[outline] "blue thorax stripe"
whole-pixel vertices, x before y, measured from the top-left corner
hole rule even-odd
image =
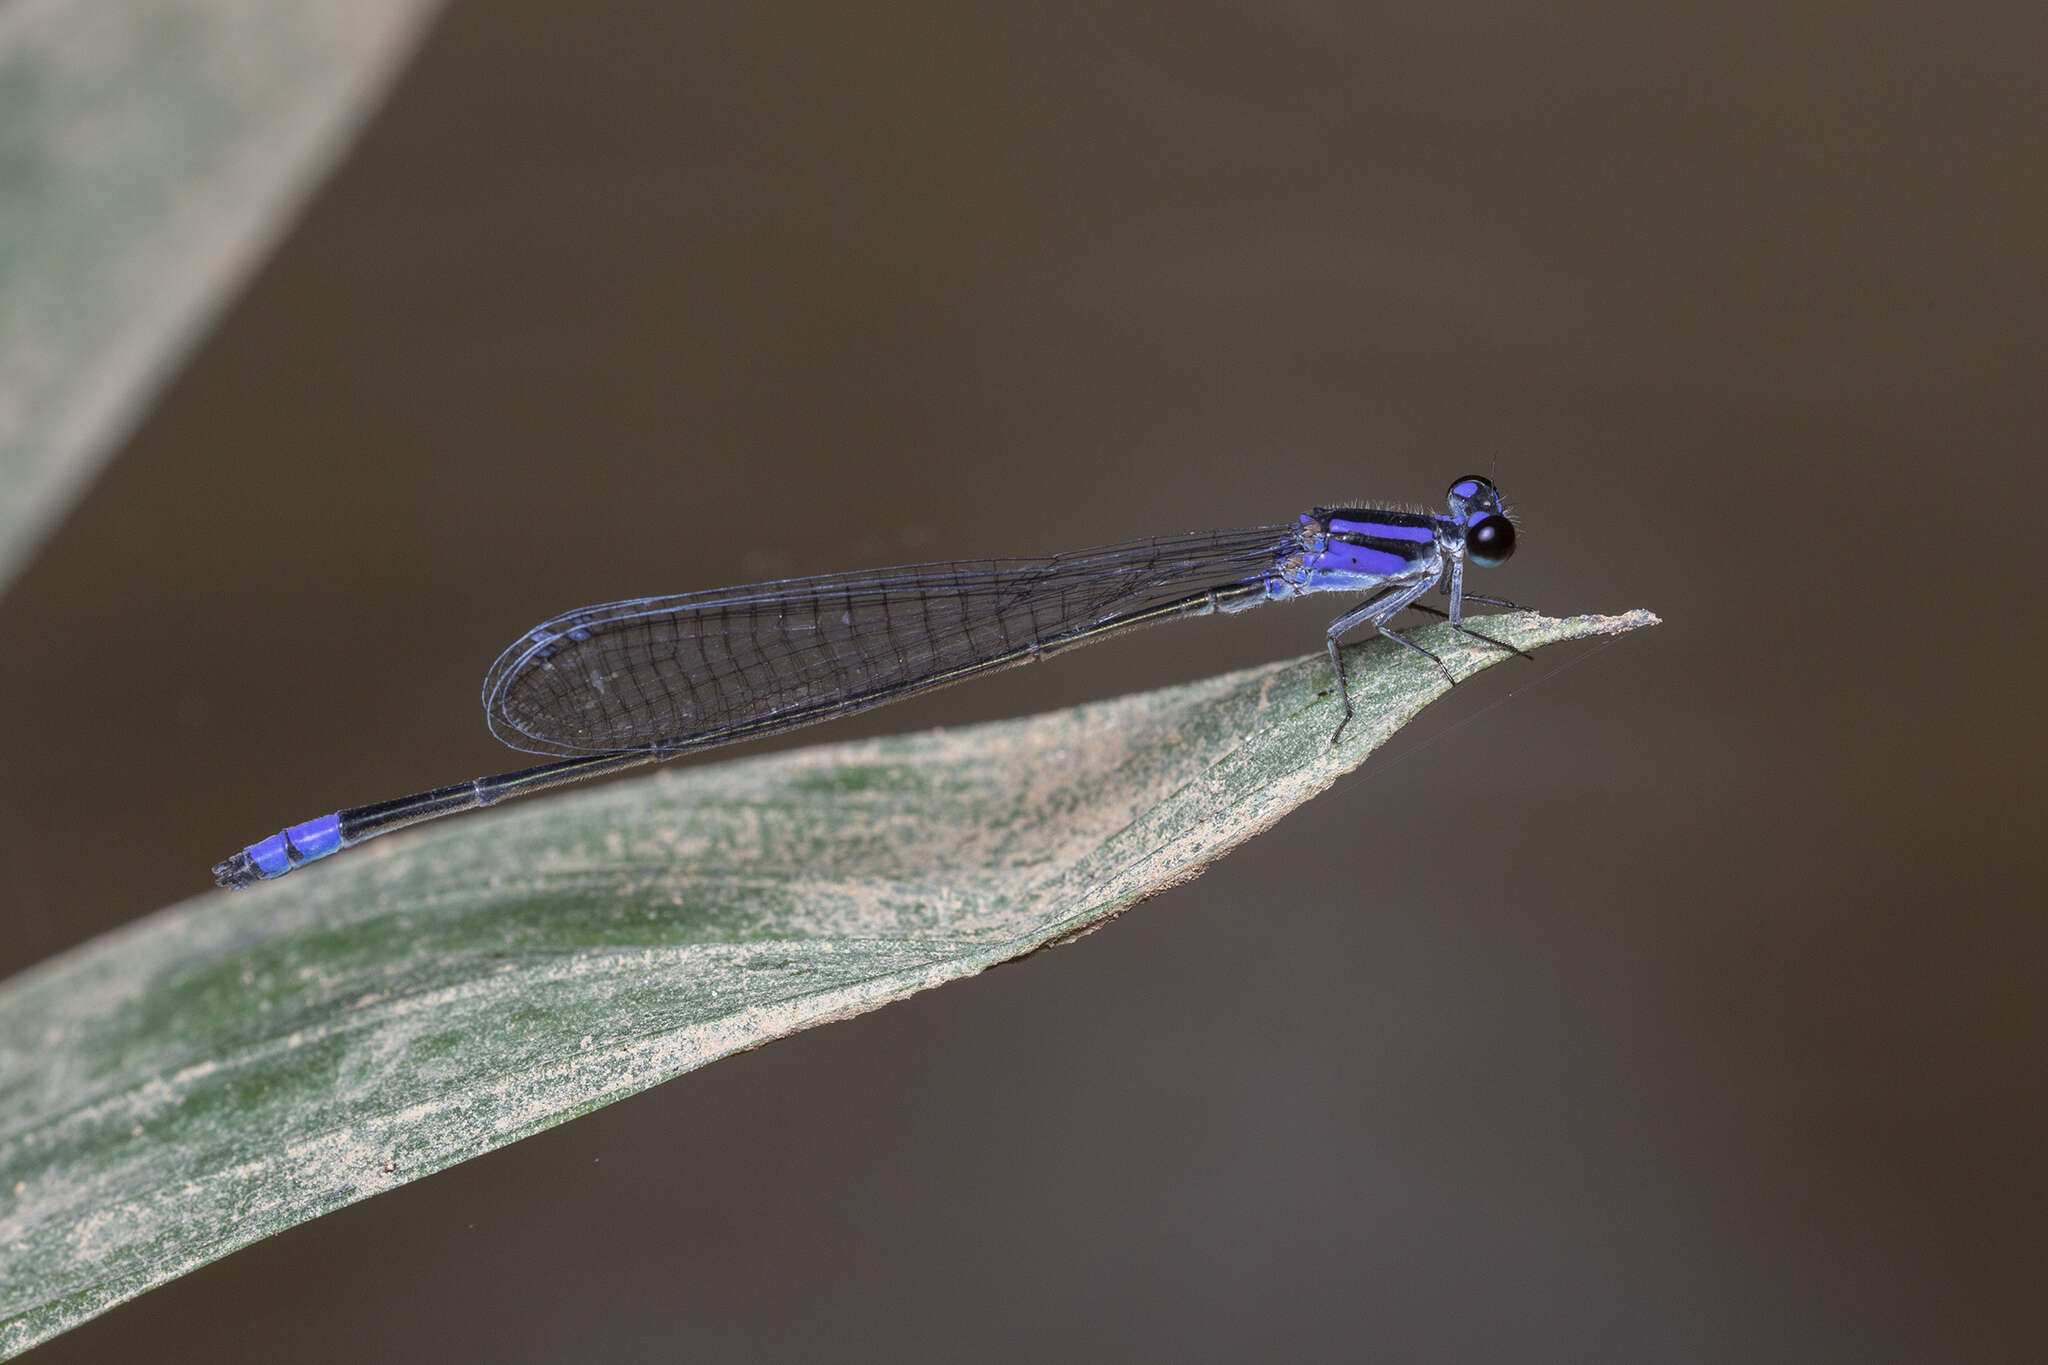
[[[1421,514],[1341,509],[1326,512],[1328,532],[1334,537],[1424,543],[1433,543],[1436,535],[1433,517]]]

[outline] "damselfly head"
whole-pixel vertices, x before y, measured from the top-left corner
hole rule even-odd
[[[1515,529],[1497,489],[1489,479],[1475,474],[1457,479],[1450,487],[1447,498],[1452,519],[1463,527],[1466,557],[1475,566],[1496,567],[1511,556],[1515,547]]]

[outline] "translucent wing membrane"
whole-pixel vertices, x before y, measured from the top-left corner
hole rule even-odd
[[[618,602],[570,611],[535,628],[498,658],[484,681],[483,699],[491,730],[503,743],[526,752],[569,757],[647,748],[690,748],[769,733],[874,705],[1017,662],[1103,631],[1209,608],[1208,589],[1261,583],[1297,545],[1294,526],[1274,526],[1147,539],[1036,560],[972,560],[791,580],[742,588]]]

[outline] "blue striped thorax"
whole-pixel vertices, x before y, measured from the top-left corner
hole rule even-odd
[[[1370,509],[1318,509],[1301,516],[1302,566],[1294,589],[1299,592],[1369,590],[1393,580],[1435,575],[1441,571],[1438,518],[1422,514]]]

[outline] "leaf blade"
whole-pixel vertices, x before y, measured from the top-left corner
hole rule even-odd
[[[0,587],[22,565],[233,291],[265,254],[371,110],[438,8],[433,0],[294,0],[283,4],[236,0],[25,0],[0,9]]]
[[[1448,688],[1433,668],[1377,642],[1347,652],[1359,714],[1337,748],[1327,662],[1320,655],[1022,720],[738,759],[539,801],[373,845],[249,894],[201,897],[106,936],[0,986],[0,1346],[12,1353],[264,1235],[505,1144],[716,1059],[1072,939],[1183,879],[1323,790]],[[1483,628],[1527,647],[1638,628],[1654,616],[1493,619]],[[1505,658],[1436,626],[1418,635],[1463,674]]]

